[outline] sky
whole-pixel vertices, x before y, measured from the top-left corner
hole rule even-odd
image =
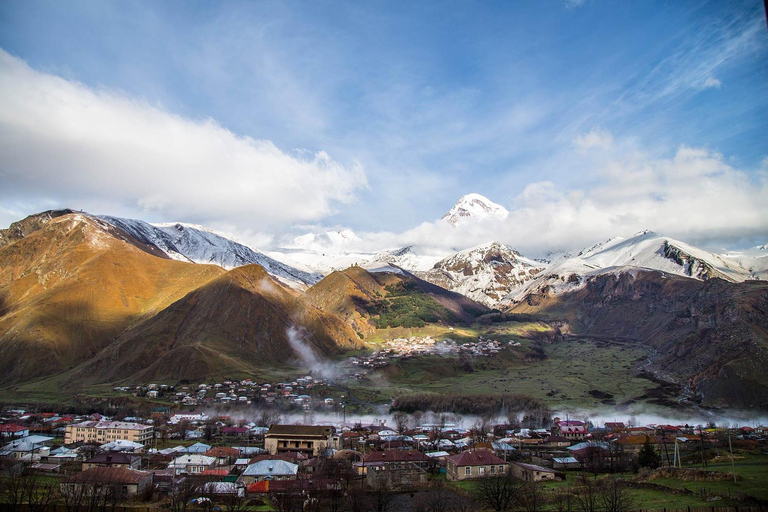
[[[626,2],[622,0],[458,1],[229,1],[8,1],[0,2],[0,227],[45,209],[65,207],[156,222],[187,222],[207,225],[264,249],[277,247],[298,234],[350,227],[361,239],[359,249],[375,250],[415,244],[455,250],[497,239],[532,255],[581,247],[612,237],[649,229],[713,250],[766,244],[768,237],[768,33],[762,0]],[[510,210],[507,219],[478,222],[457,228],[437,221],[462,195],[479,193]]]

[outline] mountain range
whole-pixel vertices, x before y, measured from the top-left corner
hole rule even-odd
[[[0,231],[0,385],[10,385],[53,377],[80,385],[113,382],[196,379],[249,373],[254,369],[284,365],[311,366],[315,360],[362,346],[362,340],[383,328],[471,324],[495,310],[513,315],[533,316],[557,326],[562,335],[637,343],[653,355],[640,368],[653,378],[680,386],[680,393],[701,404],[768,408],[768,381],[763,372],[768,350],[768,246],[735,253],[716,254],[647,230],[628,238],[618,237],[548,261],[529,259],[509,246],[495,241],[442,256],[429,248],[411,246],[375,253],[353,252],[362,240],[349,230],[301,236],[269,254],[204,227],[181,223],[159,224],[69,210],[58,210],[32,215]],[[464,197],[441,220],[455,226],[489,218],[503,218],[506,210],[474,193]],[[332,260],[341,266],[334,270],[326,264]]]

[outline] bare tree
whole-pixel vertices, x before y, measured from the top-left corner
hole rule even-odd
[[[395,423],[395,429],[399,435],[403,435],[409,428],[410,418],[407,413],[401,411],[397,411],[393,416],[393,420]]]
[[[269,493],[269,497],[268,499],[271,506],[278,512],[300,512],[302,509],[303,500],[300,494],[289,491],[274,491]]]
[[[575,509],[579,512],[596,512],[599,506],[598,499],[598,484],[593,480],[586,478],[582,475],[579,475],[578,486],[574,495]]]
[[[554,512],[573,512],[573,496],[570,489],[564,489],[559,491],[555,493],[553,498]]]
[[[49,504],[51,504],[56,496],[56,490],[58,486],[54,483],[32,475],[26,475],[25,495],[27,504],[27,510],[30,512],[42,512],[48,508]]]
[[[190,500],[194,497],[197,492],[197,486],[188,479],[185,478],[178,482],[174,482],[173,488],[169,494],[170,502],[170,507],[172,512],[186,512]]]
[[[637,505],[628,489],[622,485],[620,481],[614,478],[612,478],[602,484],[599,489],[598,499],[602,512],[629,512],[637,509]]]
[[[371,500],[372,510],[375,512],[387,512],[395,496],[390,487],[383,482],[373,486],[369,492]]]
[[[11,512],[19,511],[25,498],[25,489],[26,485],[25,480],[26,476],[22,473],[18,474],[13,474],[1,480],[0,481],[0,498],[5,508]]]
[[[542,488],[538,481],[533,480],[524,484],[521,489],[521,501],[524,506],[524,510],[528,512],[537,512],[541,510],[545,501]]]
[[[488,416],[482,416],[474,424],[472,429],[474,441],[476,443],[480,442],[484,442],[491,430],[491,418]]]
[[[281,420],[280,414],[276,411],[269,409],[263,409],[257,417],[255,421],[258,426],[266,427],[270,427],[274,424],[278,424]]]
[[[520,482],[509,474],[496,476],[486,476],[480,479],[476,490],[477,498],[486,506],[497,512],[503,512],[511,510],[520,498],[520,492],[521,486]]]

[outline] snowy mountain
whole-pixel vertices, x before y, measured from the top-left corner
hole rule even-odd
[[[161,224],[151,224],[140,220],[101,216],[103,220],[124,231],[145,244],[156,247],[172,259],[204,264],[215,264],[228,270],[248,264],[259,264],[271,275],[294,287],[304,288],[318,282],[323,276],[318,273],[304,271],[278,261],[231,238],[204,227],[190,224],[179,223]]]
[[[505,298],[503,302],[517,302],[532,294],[538,293],[544,290],[551,294],[560,294],[583,287],[590,277],[607,273],[615,273],[635,269],[657,270],[666,273],[702,280],[719,278],[732,282],[741,282],[755,277],[752,272],[736,259],[711,253],[674,239],[649,231],[643,231],[629,238],[615,237],[605,242],[596,244],[579,252],[577,256],[557,263],[549,267],[535,279]]]
[[[414,246],[409,246],[398,249],[378,252],[368,261],[361,266],[373,272],[379,268],[386,268],[390,266],[395,266],[410,271],[426,271],[432,268],[436,262],[440,260],[440,256],[421,254]]]
[[[429,271],[416,273],[419,277],[439,286],[462,294],[474,300],[493,307],[504,297],[533,279],[544,269],[545,265],[525,257],[507,245],[496,242],[492,242],[459,252],[438,262]]]
[[[763,245],[740,251],[734,251],[722,255],[723,259],[734,263],[748,270],[752,279],[764,280],[768,279],[768,243]]]
[[[329,231],[322,233],[309,233],[296,237],[286,244],[285,248],[297,250],[305,250],[323,253],[339,253],[348,248],[351,244],[363,242],[351,229],[341,229],[343,230]]]
[[[455,226],[461,225],[478,220],[493,218],[501,220],[505,219],[509,213],[504,207],[491,201],[480,194],[472,193],[461,197],[451,209],[440,219]]]

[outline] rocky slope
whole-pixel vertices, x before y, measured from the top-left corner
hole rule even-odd
[[[436,285],[454,291],[491,307],[495,307],[499,301],[538,275],[546,267],[540,263],[525,257],[510,247],[496,241],[463,251],[439,261],[427,272],[417,272],[418,276]]]
[[[718,407],[768,409],[768,378],[764,370],[768,362],[768,283],[753,281],[742,283],[732,283],[716,278],[703,281],[650,270],[624,267],[584,277],[580,283],[570,289],[562,288],[557,293],[546,287],[536,289],[510,307],[509,311],[539,315],[553,321],[559,321],[565,330],[581,336],[628,339],[650,348],[653,355],[634,371],[647,371],[657,378],[681,386],[680,398]]]

